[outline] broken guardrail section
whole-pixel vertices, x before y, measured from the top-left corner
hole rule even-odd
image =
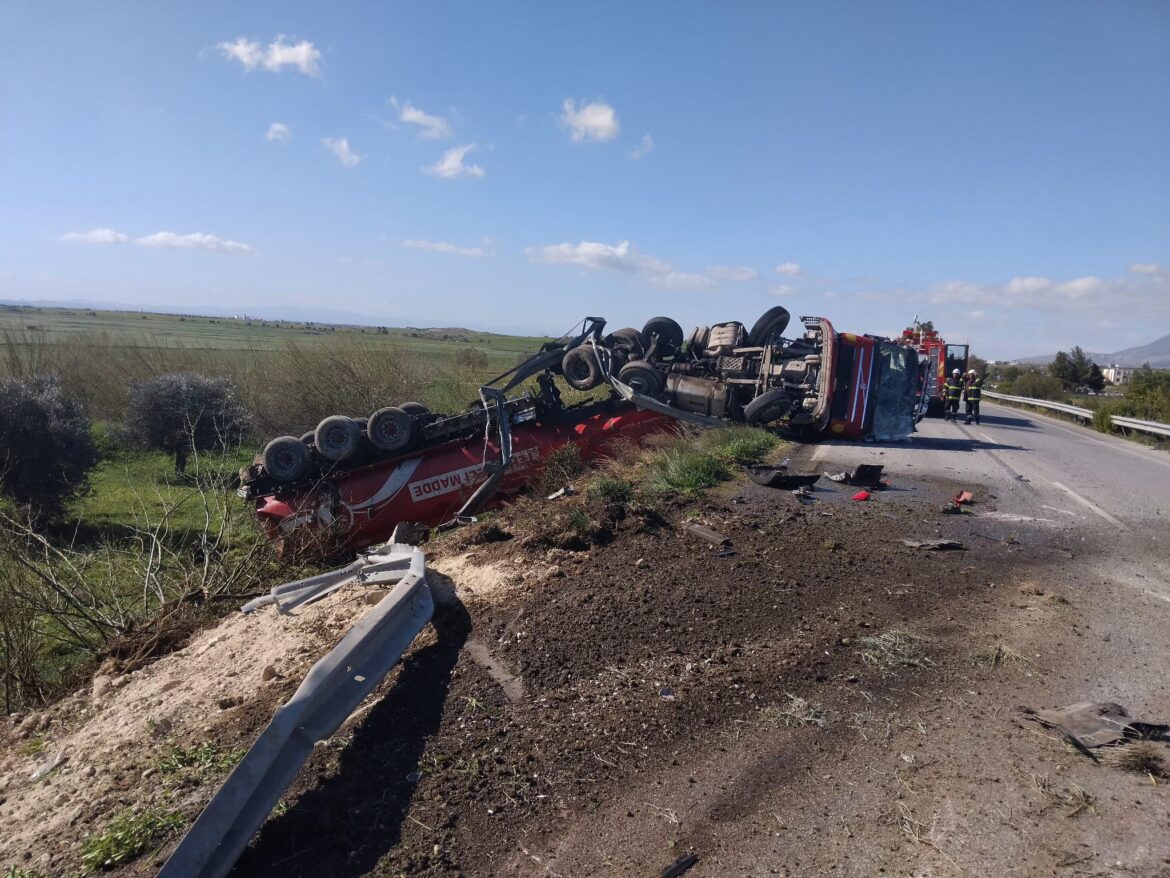
[[[375,548],[361,559],[341,569],[274,588],[272,593],[243,607],[247,613],[272,602],[283,612],[324,596],[347,584],[395,584],[393,589],[311,670],[290,700],[277,710],[271,721],[204,810],[158,874],[158,878],[220,878],[226,876],[311,753],[316,742],[331,736],[399,661],[402,654],[434,614],[434,601],[426,580],[424,555],[418,547],[392,542]]]

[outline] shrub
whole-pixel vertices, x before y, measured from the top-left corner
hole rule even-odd
[[[1034,371],[1027,371],[1020,374],[1018,378],[1012,384],[1011,392],[1015,395],[1037,399],[1057,401],[1064,399],[1064,390],[1061,381],[1053,376]]]
[[[175,455],[176,472],[183,473],[189,453],[215,449],[224,451],[240,442],[250,429],[250,416],[236,396],[234,386],[228,378],[210,378],[193,372],[161,375],[131,387],[124,425],[126,434],[131,441],[144,447],[165,450]]]
[[[56,378],[48,375],[25,379],[0,379],[0,477],[0,484],[5,494],[23,504],[28,504],[35,514],[60,512],[62,502],[83,487],[88,473],[96,462],[97,456],[88,421],[80,404],[64,395]]]
[[[100,834],[88,838],[82,846],[82,864],[90,871],[111,869],[135,859],[148,850],[154,848],[183,825],[182,815],[176,812],[149,809],[141,812],[127,811],[119,813]]]

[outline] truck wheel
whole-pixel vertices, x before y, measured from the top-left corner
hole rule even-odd
[[[365,432],[373,446],[383,452],[396,452],[405,450],[413,444],[416,437],[416,425],[412,415],[400,407],[384,407],[370,416]]]
[[[648,321],[643,328],[641,335],[641,341],[644,349],[648,351],[656,334],[659,339],[657,351],[660,356],[668,356],[678,351],[683,342],[684,336],[680,325],[672,319],[667,317],[655,317]]]
[[[641,358],[644,354],[640,332],[633,328],[624,328],[616,330],[604,337],[603,344],[607,347],[625,353],[628,359]]]
[[[926,416],[934,418],[942,417],[944,413],[944,405],[942,400],[932,397],[927,404]]]
[[[650,366],[640,362],[633,362],[625,365],[619,373],[619,380],[628,385],[640,394],[652,397],[657,397],[661,394],[663,387],[662,378],[657,370]]]
[[[419,416],[429,414],[430,410],[423,404],[416,402],[405,402],[398,407],[410,415],[415,416]]]
[[[274,481],[282,483],[295,482],[302,478],[307,471],[310,463],[310,454],[307,445],[300,439],[290,436],[281,436],[270,441],[265,447],[262,457],[264,469]]]
[[[781,306],[775,306],[767,311],[757,320],[749,334],[748,339],[752,346],[761,347],[773,344],[780,338],[790,322],[790,313]]]
[[[596,356],[590,348],[584,347],[578,347],[569,351],[562,360],[562,372],[567,382],[574,388],[581,391],[588,391],[600,385],[603,379]]]
[[[310,431],[305,433],[300,437],[300,441],[307,446],[313,444],[315,440],[315,431]]]
[[[332,416],[324,419],[319,423],[315,431],[315,444],[320,455],[328,460],[339,461],[351,456],[357,449],[361,430],[353,419],[343,416]]]
[[[791,407],[791,400],[786,391],[782,389],[774,389],[758,396],[744,407],[744,417],[747,424],[754,426],[762,426],[781,418]]]

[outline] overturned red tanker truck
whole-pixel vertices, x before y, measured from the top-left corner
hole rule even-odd
[[[775,429],[804,442],[824,438],[905,440],[920,417],[922,368],[914,348],[880,337],[837,332],[825,317],[803,317],[800,335],[788,339],[789,312],[774,306],[749,328],[735,321],[696,329],[687,337],[672,318],[654,317],[640,331],[629,327],[605,334],[605,319],[592,317],[480,388],[480,399],[462,413],[436,414],[416,402],[386,407],[361,420],[341,415],[325,418],[311,434],[275,438],[241,475],[240,496],[252,503],[266,531],[287,549],[334,553],[361,549],[387,539],[400,522],[438,527],[466,521],[486,506],[523,489],[551,452],[573,442],[585,460],[605,456],[616,439],[637,441],[681,422],[712,427],[736,422]],[[557,379],[582,392],[608,387],[608,398],[572,405],[563,404]]]

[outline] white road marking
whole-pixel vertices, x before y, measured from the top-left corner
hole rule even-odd
[[[1059,482],[1052,482],[1054,487],[1065,492],[1075,501],[1084,506],[1119,528],[1124,530],[1124,525],[1117,519],[1103,509]]]
[[[1069,510],[1062,509],[1055,507],[1044,505],[1043,504],[1041,508],[1052,510],[1062,514],[1074,517],[1076,517],[1076,513]]]
[[[826,443],[818,444],[811,456],[810,461],[814,463],[818,461],[828,452],[829,447]]]
[[[986,441],[992,444],[997,444],[996,440],[985,432],[980,432],[979,435]]]

